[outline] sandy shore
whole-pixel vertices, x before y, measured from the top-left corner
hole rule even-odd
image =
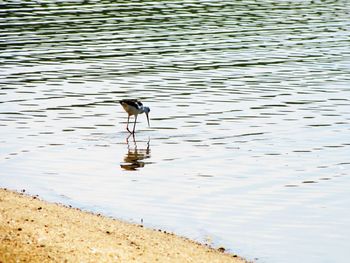
[[[157,230],[148,229],[141,226],[127,223],[80,210],[42,201],[37,198],[14,192],[0,189],[0,263],[15,262],[178,262],[246,262],[235,255],[223,253],[223,249],[213,249],[190,240]]]

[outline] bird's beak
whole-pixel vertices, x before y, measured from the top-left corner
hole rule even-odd
[[[149,128],[150,127],[149,116],[147,112],[146,115],[148,123]]]

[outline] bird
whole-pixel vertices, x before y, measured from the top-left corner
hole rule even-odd
[[[120,100],[119,102],[127,113],[128,115],[127,125],[126,128],[129,133],[134,134],[135,132],[135,128],[138,114],[140,114],[145,113],[148,122],[148,126],[150,126],[149,117],[150,108],[143,105],[140,100],[134,99],[122,99],[124,100]],[[131,132],[128,127],[129,123],[130,116],[131,116],[134,115],[135,117],[135,119],[133,129]]]

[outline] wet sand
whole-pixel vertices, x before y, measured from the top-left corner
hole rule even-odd
[[[223,248],[215,249],[173,234],[158,230],[147,229],[140,225],[136,225],[68,207],[43,201],[35,197],[11,191],[0,189],[0,263],[15,262],[221,262],[247,262],[235,255],[225,253]]]

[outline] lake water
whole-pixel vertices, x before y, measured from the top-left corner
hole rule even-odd
[[[252,0],[236,1],[192,0],[186,1],[14,1],[2,1],[0,10],[0,186],[40,195],[43,199],[67,204],[137,223],[143,221],[146,226],[171,231],[214,246],[223,246],[232,252],[258,262],[348,262],[350,237],[350,14],[348,1],[264,1]],[[139,115],[135,139],[125,129],[127,116],[117,101],[125,98],[138,98],[151,108],[149,129],[144,115]]]

